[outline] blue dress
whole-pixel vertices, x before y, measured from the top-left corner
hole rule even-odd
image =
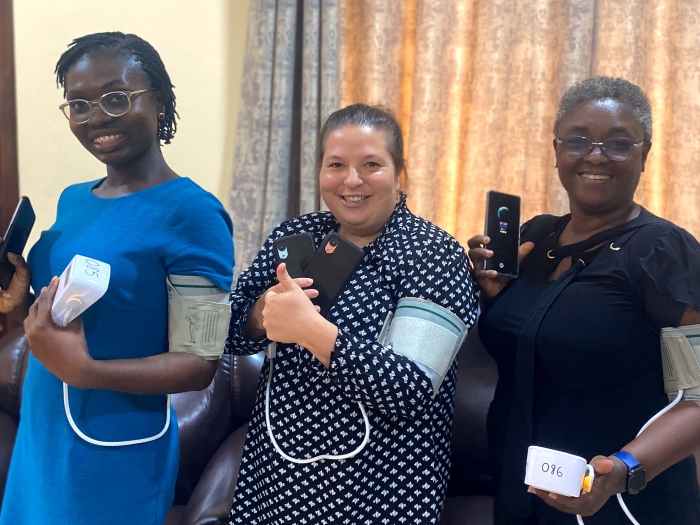
[[[82,315],[90,355],[96,359],[143,358],[168,351],[166,275],[202,275],[226,291],[231,288],[233,261],[232,226],[230,218],[217,199],[186,178],[176,178],[142,191],[115,199],[102,199],[91,193],[97,182],[74,185],[64,191],[58,203],[57,220],[50,230],[44,231],[27,259],[32,273],[32,288],[38,292],[55,275],[59,275],[76,253],[111,264],[110,287],[104,296]],[[179,459],[179,441],[174,411],[168,432],[159,439],[143,444],[107,448],[83,441],[69,426],[63,404],[62,382],[30,355],[24,386],[19,427],[0,516],[0,525],[100,525],[162,524],[173,499]],[[91,438],[104,441],[122,441],[154,436],[163,429],[166,415],[166,395],[138,395],[107,391],[70,388],[69,393],[71,413],[79,429]]]

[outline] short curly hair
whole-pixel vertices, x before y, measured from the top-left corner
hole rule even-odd
[[[175,134],[177,127],[175,118],[179,116],[175,109],[175,96],[170,78],[158,53],[148,42],[133,34],[126,34],[119,32],[104,32],[87,35],[73,40],[66,51],[60,57],[56,65],[55,72],[58,85],[64,89],[65,97],[65,80],[69,69],[84,56],[99,50],[113,50],[135,58],[140,64],[142,69],[148,77],[152,88],[160,93],[164,117],[158,121],[158,138],[168,145]]]
[[[558,135],[560,120],[579,104],[585,101],[611,99],[623,104],[631,110],[637,120],[644,127],[644,140],[649,141],[652,137],[652,119],[650,103],[646,95],[639,87],[624,79],[605,76],[600,76],[586,79],[570,87],[563,96],[560,102],[554,125],[554,134]]]

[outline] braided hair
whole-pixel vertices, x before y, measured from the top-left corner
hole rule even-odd
[[[148,42],[133,34],[126,34],[119,32],[104,32],[84,36],[73,40],[66,51],[60,57],[56,65],[55,72],[58,85],[64,89],[64,96],[66,95],[65,80],[70,68],[83,57],[95,51],[106,49],[124,53],[136,59],[148,77],[152,88],[160,93],[160,100],[163,105],[164,118],[158,120],[158,138],[168,145],[175,134],[177,126],[175,116],[179,117],[175,109],[175,96],[170,78],[158,53]]]

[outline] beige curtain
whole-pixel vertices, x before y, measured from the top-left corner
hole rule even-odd
[[[433,221],[455,235],[463,243],[484,228],[485,193],[489,188],[522,195],[524,219],[540,213],[567,213],[568,204],[554,167],[552,126],[559,97],[575,81],[597,75],[621,76],[641,86],[651,99],[654,121],[653,147],[636,197],[648,209],[682,226],[700,239],[700,178],[695,172],[700,163],[700,12],[700,2],[682,0],[344,0],[340,10],[340,106],[356,102],[385,105],[397,112],[407,139],[409,205],[414,212]]]
[[[337,0],[255,0],[250,3],[243,82],[241,111],[239,115],[229,207],[234,223],[234,242],[236,250],[236,274],[248,266],[273,228],[283,220],[319,209],[319,198],[314,167],[317,137],[322,117],[339,107],[338,52],[338,22],[339,8]]]
[[[248,266],[273,226],[288,218],[320,208],[314,163],[318,130],[324,118],[337,108],[356,102],[384,105],[397,113],[406,135],[408,166],[407,190],[411,209],[454,234],[463,243],[484,228],[485,191],[492,189],[523,195],[523,219],[542,213],[567,213],[568,203],[554,167],[552,126],[559,97],[574,82],[596,75],[621,76],[641,86],[651,99],[654,121],[653,147],[636,197],[645,207],[700,236],[700,178],[694,173],[700,162],[700,2],[685,0],[262,0],[251,2],[241,114],[237,134],[230,208],[234,220],[237,270]]]

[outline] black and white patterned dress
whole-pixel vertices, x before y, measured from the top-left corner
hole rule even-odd
[[[230,517],[230,524],[435,524],[441,513],[450,469],[450,432],[452,423],[457,363],[453,364],[435,398],[429,379],[412,361],[375,342],[386,317],[401,297],[420,297],[450,309],[471,328],[477,317],[477,290],[464,249],[449,234],[409,211],[403,198],[394,211],[382,234],[364,248],[365,257],[329,313],[329,320],[338,326],[338,337],[327,369],[308,351],[296,345],[278,345],[270,397],[271,424],[279,446],[288,455],[301,459],[325,454],[340,455],[354,451],[364,439],[365,427],[357,401],[366,408],[371,426],[370,442],[357,456],[346,460],[323,460],[303,465],[287,461],[274,449],[267,432],[265,417],[265,395],[270,361],[266,359],[260,377],[255,408],[249,429]],[[275,238],[305,232],[313,233],[317,247],[329,231],[337,231],[338,223],[329,212],[316,212],[285,222],[272,232],[251,266],[240,277],[232,296],[232,320],[226,352],[240,354],[258,353],[270,342],[244,340],[241,333],[252,305],[276,280],[272,243]]]

